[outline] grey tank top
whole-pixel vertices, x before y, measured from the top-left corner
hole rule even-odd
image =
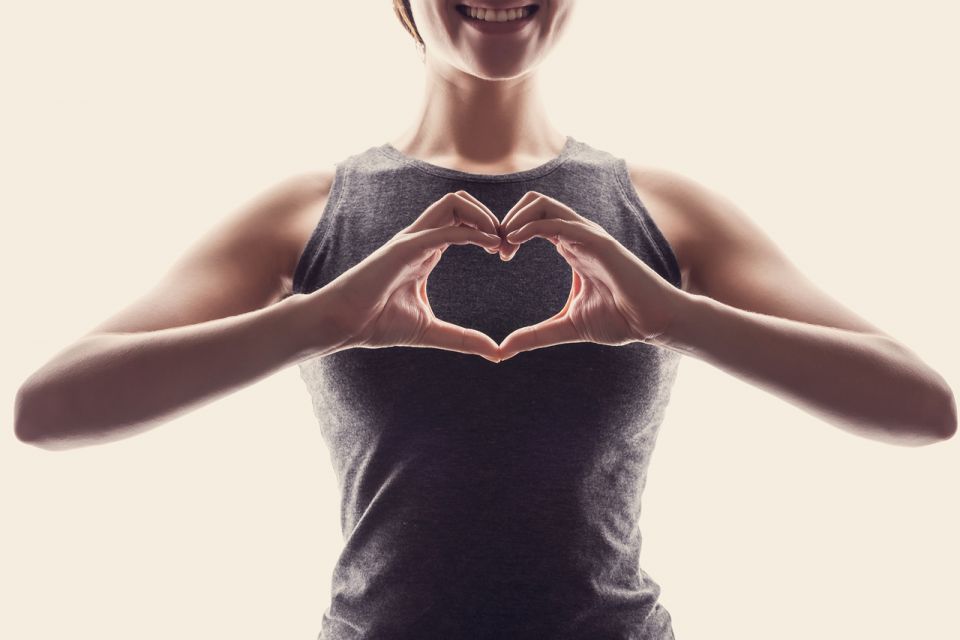
[[[468,354],[418,347],[354,348],[300,361],[299,367],[335,471],[341,498],[340,522],[345,543],[333,570],[330,602],[323,615],[319,640],[470,639],[673,640],[670,614],[659,601],[660,587],[639,565],[641,497],[649,464],[681,354],[640,341],[623,346],[571,343],[521,353],[499,364]],[[535,168],[504,174],[476,174],[435,165],[403,153],[386,142],[339,161],[327,204],[296,265],[293,293],[317,290],[372,253],[446,193],[464,189],[484,203],[500,219],[530,189],[553,197],[600,225],[665,279],[680,288],[677,258],[631,185],[624,160],[569,136],[559,155]],[[484,332],[499,343],[512,330],[550,317],[565,305],[571,284],[571,269],[547,239],[535,238],[522,245],[509,263],[475,245],[450,245],[428,279],[427,293],[436,317]]]

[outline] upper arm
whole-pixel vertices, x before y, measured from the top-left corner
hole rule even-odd
[[[141,332],[188,325],[244,313],[268,306],[281,299],[299,248],[297,243],[305,218],[312,218],[321,211],[329,189],[332,172],[296,174],[271,186],[203,233],[172,265],[159,281],[137,299],[89,331],[87,335],[102,333]]]
[[[858,315],[814,284],[759,225],[732,201],[696,181],[668,171],[642,172],[636,166],[633,172],[655,196],[656,200],[682,220],[684,252],[688,271],[688,293],[707,296],[737,308],[818,325],[888,336],[885,332]]]

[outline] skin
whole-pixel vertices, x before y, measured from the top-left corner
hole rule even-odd
[[[500,220],[465,190],[443,196],[383,246],[323,288],[309,294],[290,294],[294,266],[327,201],[334,168],[293,176],[267,189],[197,241],[153,288],[56,355],[22,384],[15,403],[16,434],[24,442],[52,450],[97,444],[132,436],[310,357],[320,357],[344,349],[399,345],[447,349],[478,355],[494,362],[564,342],[590,341],[621,346],[639,340],[704,360],[853,434],[901,445],[917,446],[947,440],[957,431],[956,401],[946,382],[911,350],[816,287],[741,209],[711,188],[669,170],[628,161],[633,187],[676,254],[682,270],[682,289],[673,287],[603,230],[567,206],[543,194],[529,192]],[[531,26],[516,34],[491,36],[474,32],[454,10],[453,0],[412,0],[413,18],[426,45],[424,94],[420,112],[409,130],[390,143],[406,154],[440,165],[476,173],[505,173],[534,167],[558,155],[566,137],[551,125],[538,94],[536,70],[562,36],[576,3],[572,0],[543,0]],[[547,238],[570,265],[573,275],[568,303],[551,318],[513,332],[499,345],[481,333],[437,320],[425,295],[425,281],[449,244],[474,243],[508,261],[533,237]]]

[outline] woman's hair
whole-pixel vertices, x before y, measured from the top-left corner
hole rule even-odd
[[[413,37],[418,46],[422,48],[424,44],[418,32],[412,16],[409,0],[393,0],[393,5],[394,11],[403,26]]]

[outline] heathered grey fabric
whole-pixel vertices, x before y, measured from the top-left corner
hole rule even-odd
[[[637,342],[621,347],[578,342],[522,353],[498,365],[475,355],[415,347],[355,348],[302,361],[299,366],[335,470],[342,498],[341,523],[345,544],[332,576],[332,599],[323,615],[319,639],[512,639],[673,640],[670,614],[659,602],[660,586],[639,566],[641,493],[680,357],[676,352]],[[623,160],[569,136],[561,154],[539,167],[503,175],[472,174],[434,165],[406,155],[385,142],[338,162],[329,202],[296,267],[292,290],[306,293],[320,288],[382,245],[445,193],[464,189],[486,204],[500,220],[525,191],[534,190],[556,198],[600,225],[677,288],[681,283],[676,257],[634,191]],[[572,279],[569,266],[546,239],[533,238],[508,263],[474,245],[450,245],[428,281],[428,296],[437,317],[485,332],[498,342],[514,329],[550,317],[565,304]]]

